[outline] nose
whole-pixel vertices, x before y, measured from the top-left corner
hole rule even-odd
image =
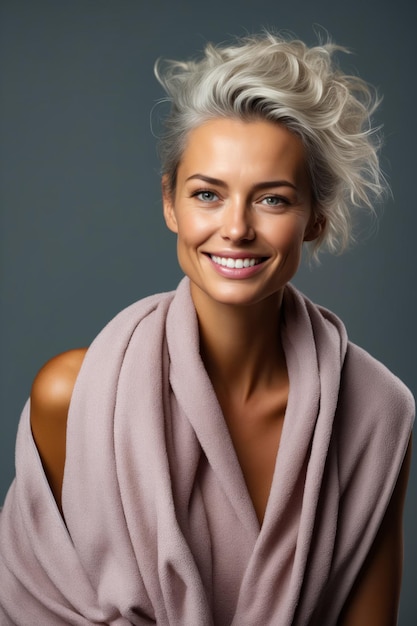
[[[223,212],[221,233],[223,238],[232,242],[235,243],[243,241],[252,241],[255,237],[255,231],[252,222],[252,218],[250,208],[243,202],[239,200],[232,201],[231,199],[224,208]]]

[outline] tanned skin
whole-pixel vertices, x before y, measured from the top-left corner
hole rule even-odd
[[[284,128],[268,122],[219,119],[212,120],[190,132],[177,174],[176,189],[170,190],[167,180],[163,181],[164,215],[168,228],[177,234],[179,261],[184,272],[190,279],[191,294],[199,323],[201,354],[223,412],[258,520],[262,524],[269,495],[288,397],[289,384],[285,356],[281,343],[279,325],[283,290],[297,270],[304,241],[316,238],[324,225],[315,216],[304,148],[301,140]],[[377,537],[338,621],[338,626],[392,626],[396,624],[401,580],[403,547],[402,520],[405,494],[410,464],[410,445],[392,497]],[[47,363],[35,380],[32,391],[31,418],[33,435],[58,506],[62,512],[61,496],[65,457],[67,414],[74,383],[86,350],[75,350],[59,356]],[[242,258],[256,259],[259,263],[249,279],[229,280],[227,270],[220,267],[213,257],[227,258],[237,253]]]
[[[62,513],[61,498],[65,460],[66,438],[66,431],[68,411],[74,385],[87,349],[74,349],[55,357],[46,363],[37,375],[32,385],[30,409],[30,417],[33,436],[40,455],[47,478],[59,509]]]

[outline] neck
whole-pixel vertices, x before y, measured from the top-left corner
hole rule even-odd
[[[257,392],[276,385],[277,378],[281,380],[286,377],[286,364],[280,336],[280,320],[282,293],[273,295],[268,299],[250,306],[222,304],[206,298],[200,294],[193,293],[192,288],[192,294],[199,322],[201,355],[207,371],[217,392],[237,396],[244,402]]]

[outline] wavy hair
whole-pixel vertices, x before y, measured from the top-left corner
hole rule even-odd
[[[342,252],[352,239],[352,219],[355,208],[367,208],[373,213],[373,203],[385,190],[386,184],[379,165],[379,129],[372,126],[371,117],[379,103],[376,92],[359,77],[345,74],[337,65],[334,53],[347,50],[330,42],[311,47],[298,40],[292,40],[267,32],[263,34],[238,39],[234,45],[226,46],[207,44],[202,59],[189,61],[157,60],[154,73],[169,97],[164,99],[171,103],[170,111],[164,121],[164,130],[159,140],[159,151],[162,167],[162,173],[166,175],[170,192],[175,192],[176,174],[190,130],[213,118],[233,118],[245,121],[266,120],[282,124],[301,138],[305,146],[313,195],[315,216],[325,224],[319,237],[313,244],[314,255],[321,246],[333,252]]]

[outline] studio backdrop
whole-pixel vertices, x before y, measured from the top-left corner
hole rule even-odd
[[[19,416],[37,370],[52,356],[70,348],[88,345],[105,323],[119,310],[147,294],[174,288],[182,275],[176,263],[175,237],[166,230],[161,213],[160,180],[155,137],[164,104],[157,104],[163,94],[152,72],[157,57],[182,58],[199,53],[207,41],[219,42],[266,27],[291,33],[311,44],[328,37],[352,50],[350,55],[339,55],[342,67],[374,84],[384,98],[375,120],[384,126],[383,167],[393,192],[378,209],[378,223],[368,220],[360,224],[359,243],[341,258],[323,254],[319,267],[305,263],[294,281],[311,299],[333,310],[345,321],[350,338],[383,362],[417,394],[416,357],[416,248],[417,216],[415,195],[417,130],[415,73],[417,6],[413,0],[288,1],[266,0],[213,0],[209,2],[157,0],[2,0],[0,7],[0,236],[1,249],[0,398],[0,499],[1,503],[14,476],[14,445]],[[417,623],[417,602],[415,588],[417,553],[417,462],[414,458],[406,506],[406,547],[400,625],[413,626]]]

